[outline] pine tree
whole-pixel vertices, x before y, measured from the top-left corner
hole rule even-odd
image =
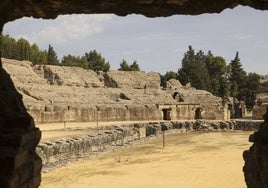
[[[242,65],[240,61],[239,54],[240,53],[236,52],[236,56],[235,56],[234,60],[231,61],[230,65],[231,69],[230,78],[231,90],[231,94],[233,97],[237,97],[240,101],[242,98],[242,90],[245,88],[246,84],[246,72],[243,70]]]
[[[69,54],[70,55],[64,56],[63,57],[61,61],[61,65],[66,66],[72,66],[81,67],[85,69],[88,69],[88,65],[87,60],[85,56],[79,57],[81,56],[73,56]]]
[[[178,75],[178,79],[179,79],[181,83],[185,85],[186,83],[190,82],[192,86],[198,89],[202,89],[206,90],[208,87],[208,75],[205,64],[206,57],[202,51],[201,50],[197,53],[195,53],[193,48],[190,45],[188,51],[184,54],[184,58],[182,60],[182,66],[180,70],[179,68]]]
[[[140,69],[139,65],[136,60],[130,65],[130,71],[140,71]]]
[[[47,63],[51,65],[59,65],[59,61],[57,57],[57,55],[52,46],[49,44],[47,55]]]
[[[124,71],[129,71],[130,69],[130,68],[126,60],[123,59],[121,63],[120,64],[120,68],[117,70]]]
[[[110,66],[109,62],[106,62],[105,60],[100,53],[99,53],[95,50],[91,51],[90,52],[85,54],[85,56],[87,60],[89,69],[90,69],[96,72],[102,71],[106,72],[109,71],[110,67]]]
[[[124,71],[140,71],[140,69],[139,65],[136,60],[134,61],[133,62],[131,65],[128,64],[126,60],[123,59],[121,63],[120,64],[120,68],[117,70]]]
[[[20,38],[16,43],[18,54],[18,55],[17,59],[20,60],[30,60],[30,47],[31,47],[28,41],[22,38]]]

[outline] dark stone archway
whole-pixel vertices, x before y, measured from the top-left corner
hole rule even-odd
[[[202,110],[201,108],[197,108],[195,111],[195,119],[202,119],[202,118],[201,114]]]
[[[163,116],[163,120],[166,120],[170,121],[171,119],[171,111],[173,111],[169,108],[164,108],[163,110],[162,108]]]
[[[0,5],[0,31],[2,31],[3,25],[8,22],[25,16],[30,17],[50,19],[56,18],[58,15],[78,13],[79,14],[84,13],[88,14],[99,13],[112,13],[123,16],[134,13],[138,14],[142,14],[149,17],[168,16],[176,14],[195,15],[203,13],[218,13],[227,8],[233,8],[240,4],[241,5],[250,6],[257,9],[268,10],[268,0],[224,0],[220,1],[210,0],[133,0],[126,1],[120,0],[104,0],[102,1],[88,0],[81,1],[73,0],[1,0]],[[21,187],[38,187],[40,183],[41,161],[35,152],[35,147],[39,142],[41,135],[39,129],[35,128],[34,122],[32,118],[26,111],[21,99],[21,95],[17,92],[9,76],[3,68],[0,59],[0,155],[0,184],[2,188]],[[260,179],[260,185],[267,187],[267,178],[255,177]],[[255,161],[250,155],[245,155],[246,158]],[[244,171],[248,173],[252,170],[250,166]],[[256,175],[263,176],[262,172]],[[259,146],[256,144],[252,150]],[[250,177],[245,180],[249,181]]]

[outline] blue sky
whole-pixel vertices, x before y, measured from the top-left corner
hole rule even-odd
[[[124,17],[119,17],[112,14],[90,15],[69,15],[61,16],[54,20],[47,20],[27,18],[23,18],[9,23],[5,25],[3,33],[11,36],[17,39],[21,37],[25,38],[32,43],[37,43],[41,49],[47,49],[49,44],[51,44],[59,57],[70,54],[75,55],[81,55],[94,49],[101,53],[104,58],[111,63],[111,69],[118,69],[120,63],[124,58],[128,63],[132,63],[136,59],[142,70],[147,72],[154,71],[164,74],[168,71],[177,71],[181,66],[181,61],[185,52],[190,44],[196,51],[201,50],[206,53],[210,49],[214,55],[225,57],[227,64],[234,58],[236,51],[239,51],[240,59],[244,69],[248,72],[255,72],[261,74],[268,74],[268,39],[267,35],[268,31],[268,11],[260,11],[247,7],[240,6],[234,9],[227,9],[219,14],[204,14],[196,16],[192,16],[178,15],[165,18],[147,18],[141,15],[131,15]]]

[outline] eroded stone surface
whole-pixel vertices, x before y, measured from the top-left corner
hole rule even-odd
[[[23,100],[29,113],[33,116],[36,122],[42,122],[46,123],[51,122],[78,121],[122,121],[133,120],[137,121],[146,120],[154,120],[197,119],[225,119],[225,113],[227,109],[222,104],[222,99],[213,95],[207,91],[199,90],[189,86],[182,86],[178,88],[174,86],[164,90],[160,87],[160,77],[159,73],[152,72],[148,73],[143,72],[119,71],[112,71],[98,75],[95,72],[77,67],[70,67],[47,65],[41,65],[32,66],[31,62],[3,59],[3,66],[11,75],[16,87],[23,97]],[[196,117],[196,110],[200,108],[200,116]]]
[[[243,156],[245,163],[244,167],[243,168],[246,183],[249,188],[267,188],[268,186],[268,132],[268,106],[266,109],[266,113],[264,117],[264,121],[260,126],[259,130],[251,135],[249,139],[249,141],[254,143],[253,144],[248,151],[244,151]]]
[[[67,163],[82,157],[95,155],[101,152],[117,149],[123,146],[125,146],[134,142],[139,142],[143,140],[147,137],[162,135],[164,130],[166,134],[173,132],[192,132],[203,131],[207,132],[236,131],[254,131],[258,129],[260,123],[257,121],[245,121],[241,120],[221,121],[195,120],[197,121],[183,121],[157,122],[139,123],[124,125],[119,124],[114,126],[98,126],[98,133],[87,134],[78,136],[73,136],[41,141],[41,142],[37,147],[37,153],[41,156],[45,171],[50,170],[50,169]],[[92,127],[88,130],[95,130],[97,129]]]
[[[263,119],[263,115],[265,114],[267,106],[268,106],[268,76],[264,76],[259,80],[260,86],[257,96],[256,94],[256,102],[253,108],[253,118],[256,119]]]

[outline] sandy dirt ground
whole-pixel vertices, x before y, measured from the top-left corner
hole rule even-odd
[[[107,126],[116,125],[129,124],[139,122],[137,123],[142,122],[140,121],[123,121],[125,122],[119,121],[113,121],[109,122],[68,122],[54,123],[50,123],[44,124],[46,123],[40,124],[36,123],[36,127],[40,128],[41,131],[55,130],[64,129],[73,129],[77,128],[81,129],[82,128],[97,127],[97,125],[100,126]],[[143,122],[148,122],[150,121],[141,121]]]
[[[132,121],[120,122],[114,121],[116,122],[69,122],[41,124],[36,124],[36,128],[37,126],[42,132],[42,139],[43,141],[50,140],[58,139],[59,138],[69,136],[76,136],[89,134],[99,132],[106,131],[104,130],[95,130],[90,128],[94,128],[97,129],[97,127],[108,126],[116,125],[121,124],[119,125],[125,124],[129,124],[137,122],[138,121]]]
[[[242,188],[246,187],[244,180],[242,169],[244,164],[242,156],[243,151],[248,149],[251,145],[248,141],[248,136],[252,133],[248,132],[242,132],[228,133],[183,133],[171,135],[166,135],[166,145],[164,149],[162,146],[162,137],[152,138],[148,141],[139,144],[131,145],[117,151],[104,153],[92,159],[82,159],[76,162],[47,173],[42,173],[42,179],[41,188],[115,188],[217,188]]]

